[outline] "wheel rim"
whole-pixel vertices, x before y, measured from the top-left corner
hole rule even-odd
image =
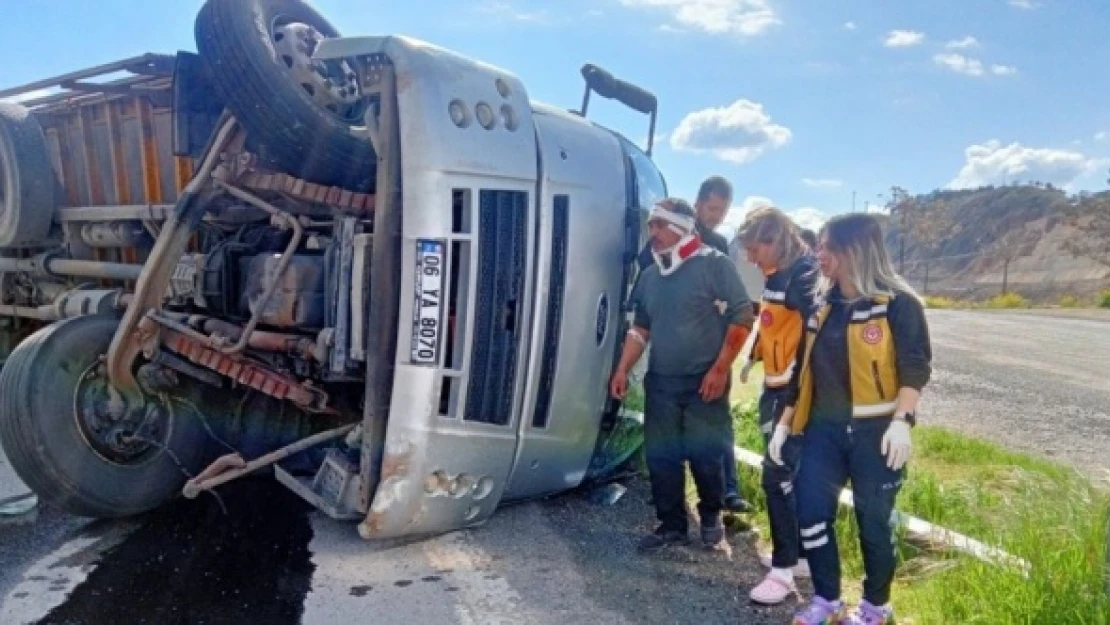
[[[129,409],[123,399],[110,386],[106,364],[102,361],[96,361],[82,373],[75,388],[73,412],[79,430],[89,447],[106,462],[121,465],[136,465],[150,461],[164,449],[172,426],[171,417],[157,405],[149,404],[146,410]]]
[[[365,111],[365,103],[354,67],[347,59],[322,61],[311,58],[320,41],[329,38],[311,25],[294,21],[284,21],[279,18],[274,20],[270,30],[272,44],[276,53],[277,66],[285,70],[286,76],[320,107],[347,124],[360,125]]]

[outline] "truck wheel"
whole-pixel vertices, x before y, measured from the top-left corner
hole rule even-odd
[[[113,420],[108,407],[113,403],[108,390],[106,369],[99,355],[106,353],[119,320],[102,316],[83,316],[64,320],[38,330],[15,348],[0,372],[0,442],[18,476],[43,500],[67,512],[80,516],[103,518],[130,516],[155,508],[181,490],[186,478],[178,462],[195,475],[208,456],[209,443],[200,421],[184,410],[155,414],[142,429],[142,441],[128,440],[133,428]]]
[[[360,191],[370,190],[376,158],[364,128],[363,114],[367,105],[354,71],[348,62],[315,62],[310,58],[319,41],[340,36],[334,27],[302,0],[208,0],[198,13],[195,23],[195,36],[199,54],[210,73],[215,88],[258,147],[261,157],[294,175],[313,182]]]
[[[0,248],[40,247],[49,244],[49,234],[55,206],[55,192],[56,184],[43,131],[39,124],[26,108],[16,104],[0,102]]]

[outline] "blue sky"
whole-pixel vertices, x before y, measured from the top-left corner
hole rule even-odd
[[[656,159],[676,195],[691,197],[701,179],[715,172],[729,177],[736,189],[734,220],[748,207],[770,200],[806,222],[851,209],[854,190],[859,211],[895,184],[917,192],[1020,180],[1047,180],[1071,190],[1105,188],[1110,155],[1110,4],[1104,0],[683,0],[511,0],[437,1],[317,0],[313,3],[345,35],[405,33],[497,65],[523,78],[532,98],[568,108],[579,107],[582,91],[580,65],[590,61],[656,93],[660,102]],[[191,25],[201,1],[141,2],[134,0],[0,0],[6,18],[0,22],[0,88],[145,52],[195,50]],[[646,135],[648,118],[595,97],[590,116],[640,142]]]

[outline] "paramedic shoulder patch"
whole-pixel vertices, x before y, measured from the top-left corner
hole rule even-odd
[[[883,332],[880,326],[875,323],[869,323],[862,329],[862,337],[865,342],[872,345],[878,344],[883,339]]]

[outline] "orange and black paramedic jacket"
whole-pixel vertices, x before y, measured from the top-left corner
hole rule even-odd
[[[922,390],[931,376],[931,345],[923,306],[919,300],[908,294],[846,302],[835,287],[815,314],[807,322],[806,340],[797,355],[802,365],[792,380],[787,402],[795,407],[793,433],[801,433],[809,421],[848,423],[854,418],[888,417],[894,415],[899,388],[906,387]]]
[[[804,255],[785,270],[777,271],[767,276],[759,308],[759,327],[751,358],[752,362],[763,361],[764,383],[767,388],[783,388],[787,386],[796,368],[798,350],[805,333],[805,320],[814,312],[813,291],[818,272],[815,260],[812,256]]]

